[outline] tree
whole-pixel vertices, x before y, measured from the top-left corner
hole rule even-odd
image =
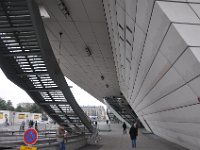
[[[43,113],[42,109],[35,103],[21,103],[20,105],[19,103],[16,109],[16,111],[23,112],[39,113]]]
[[[7,110],[14,111],[14,108],[12,104],[11,100],[9,100],[7,101],[1,98],[0,99],[0,110]]]
[[[8,100],[6,104],[7,106],[7,110],[14,111],[15,110],[12,104],[11,100]]]
[[[34,113],[42,113],[43,112],[41,108],[36,104],[34,103],[30,108],[29,112]]]
[[[48,119],[47,115],[44,113],[42,113],[42,120],[43,120],[47,121]]]
[[[2,110],[6,110],[7,106],[6,108],[6,101],[1,98],[0,99],[0,109]]]
[[[21,105],[18,105],[16,109],[14,110],[18,112],[23,112],[24,110],[23,106],[22,108]]]

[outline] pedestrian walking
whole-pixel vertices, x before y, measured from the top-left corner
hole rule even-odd
[[[29,128],[31,128],[31,120],[29,120]]]
[[[31,120],[31,128],[33,128],[34,122],[35,121]]]
[[[35,129],[38,133],[38,124],[36,120],[35,125]]]
[[[5,126],[9,126],[9,124],[7,116],[5,116]]]
[[[24,131],[25,129],[25,122],[24,119],[21,123],[20,127],[20,131]]]
[[[65,142],[67,138],[67,135],[65,133],[64,126],[59,126],[59,127],[56,134],[57,140],[59,143],[59,150],[65,150]]]
[[[132,148],[136,148],[136,141],[138,134],[138,130],[137,123],[134,123],[131,127],[129,132],[132,144]]]
[[[126,131],[127,127],[125,121],[122,126],[123,128],[123,134],[126,134]]]

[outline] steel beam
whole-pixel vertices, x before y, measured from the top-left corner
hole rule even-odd
[[[60,88],[37,88],[33,89],[29,89],[28,91],[31,92],[45,92],[56,91],[60,91]]]
[[[39,55],[42,53],[40,51],[37,51],[33,52],[16,52],[18,53],[15,52],[7,54],[2,54],[6,57],[10,57],[17,56],[22,56],[35,55]]]
[[[41,75],[48,74],[48,72],[46,71],[40,71],[36,72],[27,72],[16,74],[21,77],[23,76],[36,75]]]
[[[94,129],[92,125],[88,118],[78,104],[75,99],[69,88],[68,84],[67,84],[63,74],[62,73],[53,52],[51,47],[47,36],[44,28],[43,22],[40,15],[39,10],[34,0],[27,0],[30,13],[31,13],[32,22],[37,34],[37,38],[38,38],[41,51],[46,63],[47,68],[51,76],[57,84],[62,91],[65,97],[70,105],[74,111],[80,118],[80,119],[85,126],[87,127],[90,132],[93,132]]]
[[[53,101],[49,102],[43,102],[39,104],[42,105],[62,105],[69,104],[69,103],[65,101],[62,102],[56,101],[51,102]]]
[[[4,33],[8,32],[17,31],[28,31],[33,30],[33,27],[29,26],[31,27],[27,27],[25,26],[23,27],[8,27],[0,28],[0,32]]]

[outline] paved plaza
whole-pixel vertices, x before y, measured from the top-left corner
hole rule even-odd
[[[122,134],[122,125],[120,124],[111,124],[111,131],[109,132],[100,132],[101,137],[101,141],[99,143],[87,146],[79,149],[80,150],[127,150],[136,149],[131,147],[131,142],[129,136],[129,134]],[[178,145],[165,140],[160,138],[160,137],[150,134],[143,134],[141,130],[139,132],[137,143],[137,150],[188,150]]]

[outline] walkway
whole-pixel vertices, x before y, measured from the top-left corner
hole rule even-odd
[[[134,149],[131,146],[130,139],[128,134],[124,135],[122,133],[122,129],[121,124],[119,125],[113,124],[115,125],[111,125],[111,132],[100,132],[102,139],[98,144],[94,145],[89,145],[85,147],[78,149],[81,150],[130,150]],[[143,134],[140,130],[139,135],[137,142],[137,150],[188,150],[175,144],[162,139],[157,136],[150,134]]]

